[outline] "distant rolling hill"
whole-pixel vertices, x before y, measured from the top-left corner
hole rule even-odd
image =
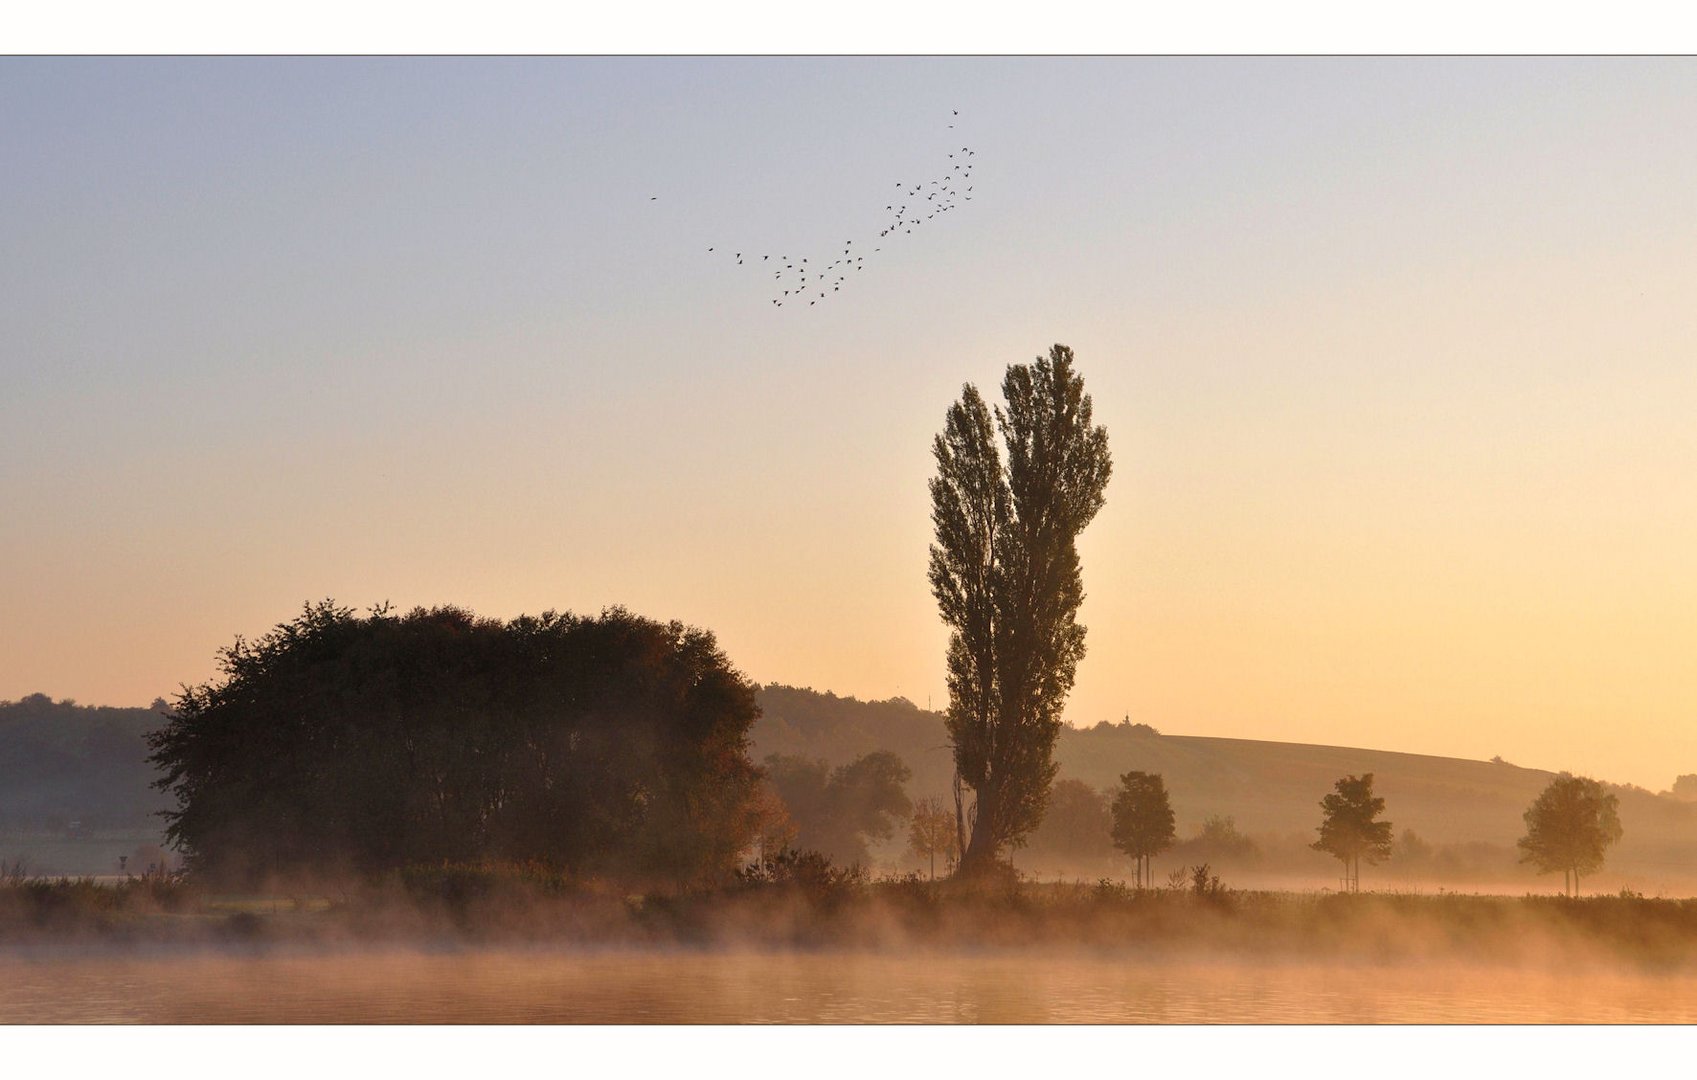
[[[1311,840],[1320,819],[1319,801],[1342,775],[1371,772],[1397,834],[1408,828],[1430,843],[1493,846],[1506,874],[1534,882],[1528,870],[1514,868],[1513,845],[1524,832],[1523,812],[1556,773],[1507,764],[1378,750],[1253,740],[1158,734],[1143,725],[1102,725],[1088,729],[1064,728],[1056,749],[1060,777],[1080,780],[1100,790],[1116,787],[1120,774],[1134,769],[1162,774],[1171,795],[1180,836],[1192,835],[1209,815],[1230,815],[1242,832],[1289,849]],[[755,757],[771,753],[804,754],[838,764],[873,749],[893,749],[913,768],[912,795],[946,794],[951,788],[952,766],[941,714],[922,710],[903,699],[869,702],[771,684],[759,696],[765,714],[754,730]],[[1611,854],[1598,886],[1681,889],[1697,884],[1697,804],[1630,786],[1615,786],[1625,836]]]
[[[1155,733],[1144,725],[1101,725],[1088,729],[1064,728],[1057,747],[1060,775],[1105,791],[1130,769],[1161,773],[1172,796],[1180,837],[1190,836],[1211,815],[1229,816],[1268,853],[1259,870],[1327,879],[1327,860],[1303,851],[1320,819],[1319,802],[1341,775],[1371,772],[1398,835],[1409,828],[1431,844],[1473,845],[1472,861],[1496,867],[1497,881],[1544,889],[1549,883],[1515,867],[1513,844],[1523,831],[1522,813],[1554,773],[1513,765],[1379,750]],[[0,702],[0,846],[7,857],[24,853],[37,868],[99,873],[112,859],[113,840],[157,838],[168,797],[148,787],[156,772],[145,762],[144,732],[159,725],[163,703],[136,709],[92,708],[33,695],[17,702]],[[951,789],[952,760],[941,715],[899,698],[873,702],[774,684],[759,690],[763,715],[752,730],[753,755],[798,754],[840,765],[876,749],[896,751],[914,772],[909,794],[946,796]],[[1629,786],[1616,786],[1625,834],[1595,886],[1697,893],[1697,804]],[[877,853],[891,863],[900,862],[902,840],[898,838]],[[1042,864],[1028,853],[1016,855],[1016,865],[1039,870]],[[46,833],[65,849],[37,850]],[[81,822],[82,837],[69,835],[71,822]]]
[[[0,861],[21,862],[30,874],[109,874],[117,872],[123,856],[139,871],[164,854],[159,848],[163,823],[156,812],[170,803],[167,796],[149,786],[157,774],[146,758],[145,732],[160,726],[163,701],[144,708],[88,707],[34,693],[18,701],[0,701]]]
[[[0,701],[0,828],[64,830],[77,821],[84,829],[158,829],[157,810],[169,804],[167,797],[149,786],[157,774],[147,760],[146,732],[162,725],[163,701],[144,708],[87,707],[33,693],[19,701]]]

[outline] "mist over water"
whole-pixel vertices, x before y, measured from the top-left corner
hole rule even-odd
[[[1586,967],[1575,970],[1430,962],[1338,964],[1150,959],[1126,953],[1102,958],[1050,952],[935,953],[702,951],[533,951],[476,949],[305,954],[172,953],[111,958],[48,953],[15,955],[0,986],[0,1018],[9,1023],[1151,1023],[1307,1024],[1350,1023],[1697,1023],[1697,975]]]

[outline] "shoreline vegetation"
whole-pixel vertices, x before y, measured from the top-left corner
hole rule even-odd
[[[10,879],[0,882],[0,951],[82,947],[105,953],[136,948],[289,949],[492,947],[948,952],[1084,949],[1140,962],[1175,959],[1390,964],[1439,961],[1564,968],[1623,963],[1651,973],[1697,972],[1697,900],[1648,898],[1629,892],[1576,898],[1409,892],[1305,893],[1230,889],[1198,867],[1185,884],[1139,890],[1115,881],[1036,882],[1010,872],[990,881],[928,880],[918,875],[870,879],[857,867],[837,868],[818,856],[790,852],[748,866],[721,888],[633,894],[597,881],[578,881],[538,865],[449,865],[411,868],[356,884],[315,883],[248,894],[222,894],[183,875],[132,878],[112,885],[85,879]]]

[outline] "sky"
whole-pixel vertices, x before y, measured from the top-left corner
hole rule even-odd
[[[1069,344],[1115,456],[1105,508],[1081,539],[1089,638],[1066,719],[1079,725],[1128,716],[1172,733],[1375,747],[1571,770],[1660,790],[1697,766],[1697,255],[1697,61],[1632,59],[4,59],[0,71],[0,700],[39,692],[92,704],[141,704],[214,676],[217,650],[327,596],[354,606],[459,604],[491,616],[613,606],[709,628],[749,678],[943,707],[945,635],[926,581],[932,437],[967,381],[994,397],[1005,367]],[[847,242],[881,250],[826,303],[774,308],[771,278],[729,252],[832,256]],[[895,183],[939,175],[960,145],[974,148],[974,200],[890,244],[877,239]]]

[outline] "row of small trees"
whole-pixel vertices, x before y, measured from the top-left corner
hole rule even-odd
[[[962,870],[978,870],[997,861],[1003,848],[1017,846],[1044,819],[1057,767],[1052,756],[1064,706],[1085,648],[1085,628],[1075,619],[1084,595],[1077,538],[1103,506],[1112,466],[1105,427],[1093,424],[1091,403],[1069,347],[1058,344],[1031,363],[1008,365],[1002,383],[1004,406],[990,407],[973,384],[966,384],[932,445],[937,472],[929,484],[935,540],[930,549],[929,580],[948,631],[946,722],[957,766],[951,840],[943,838],[949,810],[934,801],[923,806],[914,823],[913,848],[934,860],[939,845],[959,853]],[[1528,834],[1519,841],[1523,859],[1545,872],[1563,869],[1571,892],[1621,834],[1614,801],[1595,781],[1563,773],[1526,812]],[[1390,823],[1377,820],[1385,801],[1373,795],[1371,774],[1341,778],[1321,805],[1326,814],[1313,847],[1342,861],[1346,889],[1358,890],[1360,862],[1374,864],[1390,854]],[[1113,805],[1113,842],[1136,862],[1138,882],[1144,883],[1150,857],[1172,844],[1172,816],[1161,777],[1133,771],[1122,777]]]
[[[1577,895],[1581,876],[1601,868],[1607,850],[1624,834],[1618,818],[1618,797],[1607,791],[1598,781],[1564,772],[1553,779],[1522,815],[1528,832],[1517,841],[1521,863],[1531,863],[1541,873],[1564,872],[1564,894]],[[1345,889],[1358,892],[1361,860],[1375,866],[1391,854],[1391,823],[1378,820],[1386,801],[1372,793],[1372,773],[1338,779],[1334,791],[1321,801],[1325,816],[1314,848],[1337,857],[1343,864]]]
[[[1554,778],[1523,815],[1528,833],[1518,841],[1521,862],[1533,864],[1541,873],[1564,872],[1564,894],[1577,895],[1580,877],[1601,868],[1606,850],[1622,836],[1617,798],[1592,779],[1564,773]],[[1320,803],[1324,815],[1312,848],[1337,858],[1342,864],[1345,891],[1359,892],[1361,862],[1376,865],[1390,857],[1392,849],[1392,823],[1380,819],[1387,801],[1373,792],[1373,773],[1341,777]],[[1114,847],[1133,860],[1135,884],[1140,889],[1153,885],[1152,858],[1172,847],[1176,837],[1175,818],[1162,775],[1133,770],[1122,775],[1111,804],[1111,837]],[[952,870],[960,854],[952,815],[941,799],[931,798],[916,802],[910,830],[910,851],[930,861],[931,877],[935,877],[937,856],[943,857],[945,870]]]

